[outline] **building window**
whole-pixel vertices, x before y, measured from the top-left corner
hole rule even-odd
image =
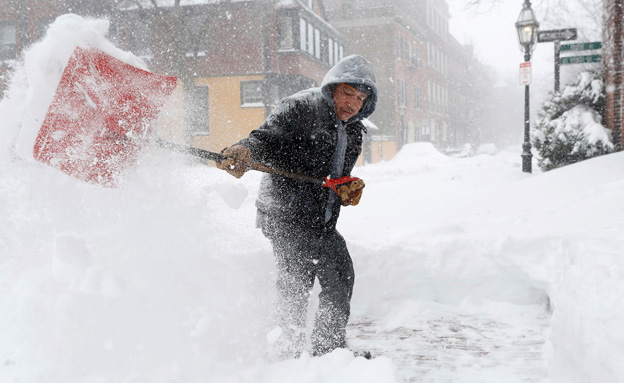
[[[428,80],[427,83],[427,101],[428,109],[433,110],[432,95],[432,84],[430,80]]]
[[[315,55],[319,60],[321,57],[321,45],[320,30],[315,28],[314,31],[314,40],[315,45],[314,50]]]
[[[332,66],[334,65],[343,58],[344,50],[343,46],[336,41],[331,38],[328,38],[328,57],[329,65]]]
[[[0,59],[14,59],[17,57],[16,44],[16,29],[15,25],[7,23],[0,23]]]
[[[189,97],[189,102],[188,102],[190,126],[194,135],[205,135],[209,133],[209,90],[207,86],[196,86],[191,89],[188,95]]]
[[[308,23],[307,34],[307,52],[311,54],[312,55],[314,55],[314,28],[312,24]]]
[[[402,59],[406,61],[409,59],[409,50],[408,45],[405,39],[401,36],[397,36],[396,41],[396,54],[397,58]]]
[[[422,109],[422,89],[418,86],[414,86],[414,107],[417,109]]]
[[[263,106],[263,91],[262,89],[263,85],[262,81],[242,81],[241,84],[241,106]]]
[[[414,45],[412,48],[410,58],[410,67],[414,69],[422,67],[421,66],[422,60],[422,56],[420,50]]]
[[[427,42],[427,63],[430,67],[431,66],[432,60],[431,46],[429,42]]]
[[[306,51],[307,41],[306,32],[307,34],[307,23],[305,19],[301,18],[300,21],[300,50],[305,51]]]
[[[397,82],[397,96],[398,104],[400,107],[404,107],[407,105],[406,94],[406,83],[403,79],[398,79]]]
[[[288,50],[292,49],[294,44],[292,23],[293,19],[290,17],[283,17],[279,19],[277,27],[278,29],[279,49],[284,50]]]

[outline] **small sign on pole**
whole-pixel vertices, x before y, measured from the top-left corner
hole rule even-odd
[[[531,81],[531,62],[525,62],[520,64],[519,81],[520,85],[525,86],[526,86],[530,85]]]
[[[568,29],[552,30],[546,30],[538,32],[538,42],[547,42],[562,41],[575,40],[577,36],[577,28],[566,28]]]
[[[560,50],[563,51],[573,51],[594,50],[601,49],[603,43],[599,42],[587,42],[585,43],[565,44],[561,45]]]
[[[602,55],[598,54],[595,55],[577,56],[561,57],[560,62],[563,65],[570,64],[593,63],[597,62],[601,62],[602,58]]]

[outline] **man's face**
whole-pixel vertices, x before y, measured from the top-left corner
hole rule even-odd
[[[337,85],[332,95],[337,114],[341,121],[347,121],[359,112],[368,96],[368,94],[360,92],[356,89],[346,84],[342,83]]]

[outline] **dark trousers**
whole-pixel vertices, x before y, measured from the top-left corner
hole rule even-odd
[[[320,230],[294,227],[270,220],[265,220],[262,226],[263,232],[272,243],[278,271],[276,317],[277,323],[282,330],[283,342],[281,353],[282,358],[297,357],[301,352],[305,344],[305,329],[308,303],[315,279],[318,278],[321,289],[319,296],[319,308],[316,314],[314,328],[312,334],[312,353],[317,357],[338,348],[346,348],[346,327],[350,313],[350,302],[352,295],[354,280],[353,264],[344,240],[335,228]]]

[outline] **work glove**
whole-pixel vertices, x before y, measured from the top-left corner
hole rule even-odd
[[[351,181],[340,185],[336,187],[337,194],[340,196],[341,200],[343,206],[355,206],[359,203],[365,184],[363,180],[359,179],[355,181]]]
[[[241,178],[248,169],[251,157],[251,150],[245,146],[237,144],[222,150],[221,153],[225,158],[221,161],[219,161],[215,164],[218,168],[226,171],[237,178]]]

